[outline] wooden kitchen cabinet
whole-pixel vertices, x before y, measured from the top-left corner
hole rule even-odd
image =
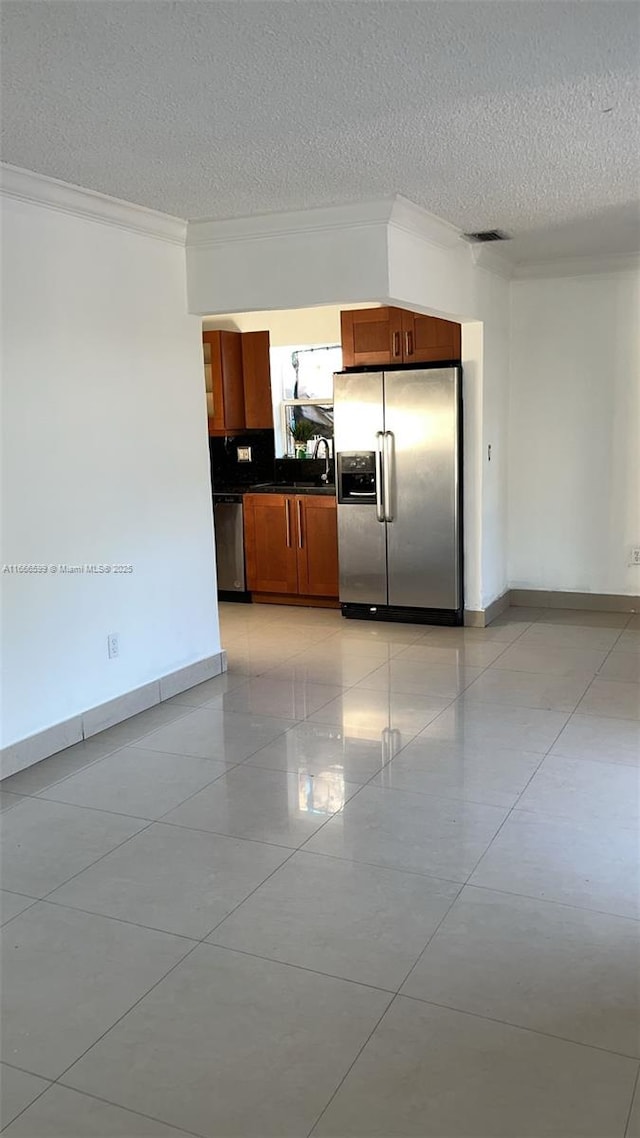
[[[296,497],[296,518],[298,541],[298,584],[302,595],[338,597],[338,552],[336,499],[326,496],[314,495]]]
[[[225,434],[245,430],[245,415],[242,361],[241,334],[227,331],[203,332],[203,345],[208,418],[210,434]]]
[[[341,312],[341,338],[344,367],[383,365],[393,362],[402,363],[402,310],[391,307],[345,311]]]
[[[270,337],[268,331],[257,331],[242,334],[241,339],[243,380],[245,415],[245,425],[247,429],[273,429],[273,413],[270,371]]]
[[[243,498],[247,587],[256,600],[290,603],[333,604],[338,596],[337,506],[335,498],[321,495],[249,494]]]
[[[298,590],[297,545],[295,530],[295,497],[282,494],[248,494],[243,497],[245,548],[245,557],[248,591],[270,594],[296,594]]]
[[[461,326],[457,323],[408,311],[402,310],[403,363],[433,362],[459,360],[461,353]]]
[[[458,360],[461,352],[461,325],[452,322],[393,307],[385,307],[376,309],[341,311],[341,336],[344,368]]]
[[[217,436],[240,433],[247,430],[273,427],[271,394],[268,332],[241,333],[230,331],[203,331],[203,351],[209,434]]]

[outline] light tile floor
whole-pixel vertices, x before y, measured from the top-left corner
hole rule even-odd
[[[640,943],[639,792],[640,762],[640,618],[627,615],[514,609],[485,630],[346,622],[334,611],[223,604],[221,618],[230,671],[5,781],[2,787],[2,1121],[10,1138],[180,1138],[409,1138],[640,1138]]]

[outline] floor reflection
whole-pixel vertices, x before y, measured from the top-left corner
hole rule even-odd
[[[316,774],[312,774],[305,770],[299,769],[298,774],[298,809],[302,812],[317,815],[329,815],[342,811],[345,801],[345,789],[344,768],[337,766],[320,772]]]

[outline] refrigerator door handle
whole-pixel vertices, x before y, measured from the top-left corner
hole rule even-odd
[[[378,522],[384,523],[385,519],[385,510],[382,497],[383,489],[382,483],[383,477],[383,448],[384,432],[378,431],[376,435],[375,470],[376,517]]]
[[[384,488],[384,520],[387,522],[393,522],[392,504],[393,500],[392,495],[392,483],[393,449],[394,439],[393,432],[389,431],[384,431],[384,461],[383,466]]]

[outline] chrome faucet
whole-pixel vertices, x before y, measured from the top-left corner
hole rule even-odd
[[[324,436],[317,439],[313,452],[313,457],[314,459],[318,458],[318,454],[321,444],[324,444],[325,450],[325,468],[324,472],[321,476],[321,481],[325,484],[329,482],[330,466],[330,446],[328,441]]]

